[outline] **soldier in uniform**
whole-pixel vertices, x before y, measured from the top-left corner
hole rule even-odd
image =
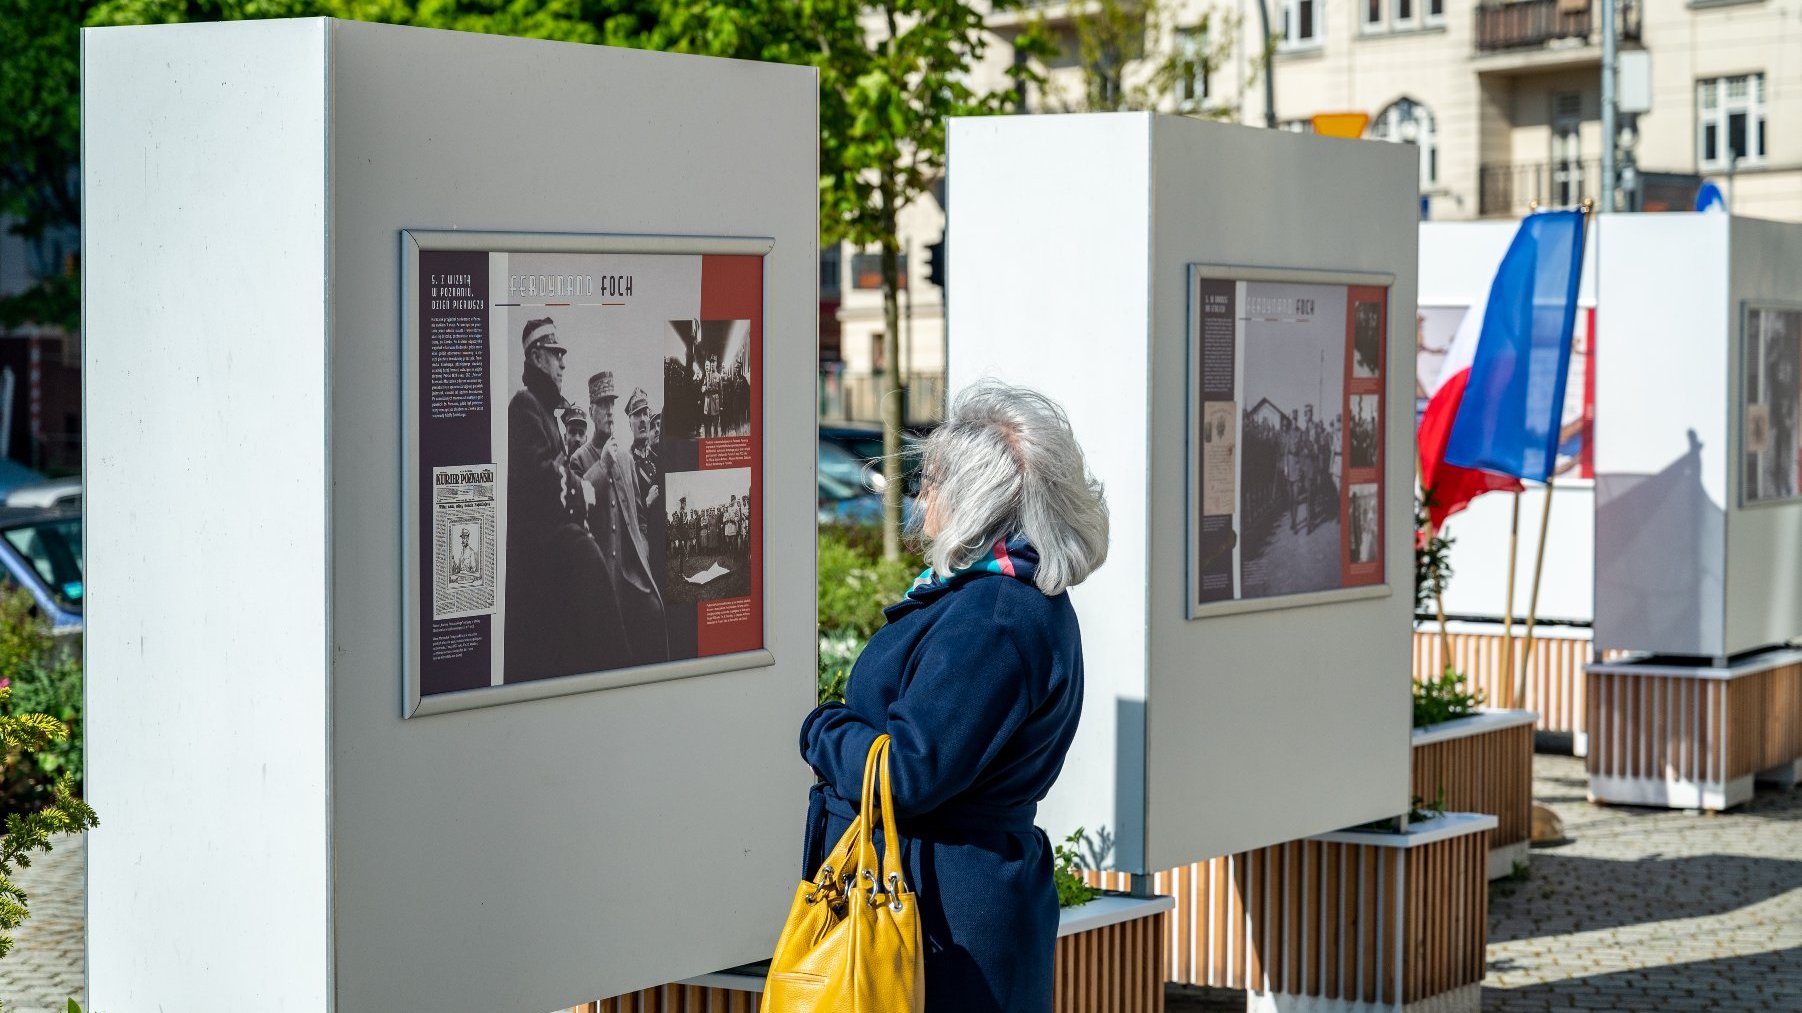
[[[470,544],[470,530],[466,527],[459,530],[459,545],[452,555],[450,563],[450,579],[452,583],[470,583],[479,579],[479,567],[474,547]]]
[[[702,382],[703,400],[703,436],[716,437],[721,436],[721,391],[723,378],[718,368],[717,357],[708,356]]]
[[[587,463],[582,477],[587,487],[587,522],[613,580],[626,628],[624,664],[645,664],[669,659],[662,596],[653,573],[652,555],[639,520],[638,480],[628,452],[612,436],[612,403],[617,399],[611,372],[598,372],[589,379],[590,412],[594,420],[594,436],[576,457],[576,464]]]
[[[676,552],[677,569],[676,574],[683,577],[682,569],[686,564],[690,550],[689,541],[689,534],[692,516],[686,507],[687,497],[680,497],[677,510],[671,515],[670,521],[672,528],[671,540]]]
[[[626,412],[632,429],[633,441],[631,453],[638,487],[639,518],[648,539],[650,535],[649,521],[660,511],[660,476],[656,445],[653,441],[651,420],[646,392],[641,388],[635,388],[627,403]]]
[[[504,629],[504,680],[508,683],[592,671],[604,666],[607,650],[623,638],[624,628],[614,590],[597,545],[580,520],[579,499],[572,498],[565,439],[554,414],[565,405],[560,388],[566,349],[559,343],[555,322],[549,317],[531,320],[522,327],[523,389],[514,394],[508,406],[507,442],[508,456],[507,606]]]
[[[1302,454],[1299,412],[1293,412],[1291,416],[1284,419],[1281,440],[1283,471],[1287,484],[1287,490],[1290,527],[1292,532],[1299,530],[1298,514],[1305,495],[1305,482],[1302,472]]]

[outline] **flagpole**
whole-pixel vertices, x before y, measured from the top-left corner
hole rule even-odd
[[[1530,596],[1529,610],[1526,619],[1523,651],[1525,655],[1523,671],[1515,685],[1514,700],[1523,702],[1533,669],[1533,644],[1538,596],[1549,527],[1549,518],[1553,495],[1553,477],[1548,475],[1543,490],[1545,500],[1542,512],[1535,566]]]
[[[1503,670],[1506,674],[1500,685],[1506,688],[1510,695],[1505,705],[1511,708],[1514,703],[1512,693],[1516,678],[1514,659],[1512,631],[1514,594],[1520,506],[1520,491],[1515,491],[1512,495],[1513,503],[1510,529],[1505,602],[1503,653]]]

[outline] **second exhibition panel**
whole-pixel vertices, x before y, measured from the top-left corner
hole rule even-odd
[[[1416,161],[1405,147],[1307,137],[1145,114],[954,120],[951,132],[951,387],[988,375],[1039,387],[1064,404],[1111,507],[1110,560],[1073,595],[1083,626],[1087,688],[1082,729],[1040,820],[1055,837],[1083,827],[1087,857],[1108,868],[1145,873],[1399,814],[1407,810],[1414,316],[1417,239]]]

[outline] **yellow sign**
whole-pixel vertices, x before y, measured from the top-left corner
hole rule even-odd
[[[1312,118],[1312,123],[1315,133],[1326,136],[1350,138],[1361,138],[1371,118],[1368,114],[1360,112],[1316,113]]]

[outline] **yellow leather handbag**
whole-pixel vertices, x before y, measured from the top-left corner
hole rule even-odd
[[[920,922],[916,895],[905,885],[888,768],[889,735],[877,737],[866,758],[859,815],[824,860],[813,880],[800,882],[771,964],[761,1006],[762,1013],[923,1013],[923,972]],[[874,801],[879,794],[883,850],[879,865],[875,845]]]

